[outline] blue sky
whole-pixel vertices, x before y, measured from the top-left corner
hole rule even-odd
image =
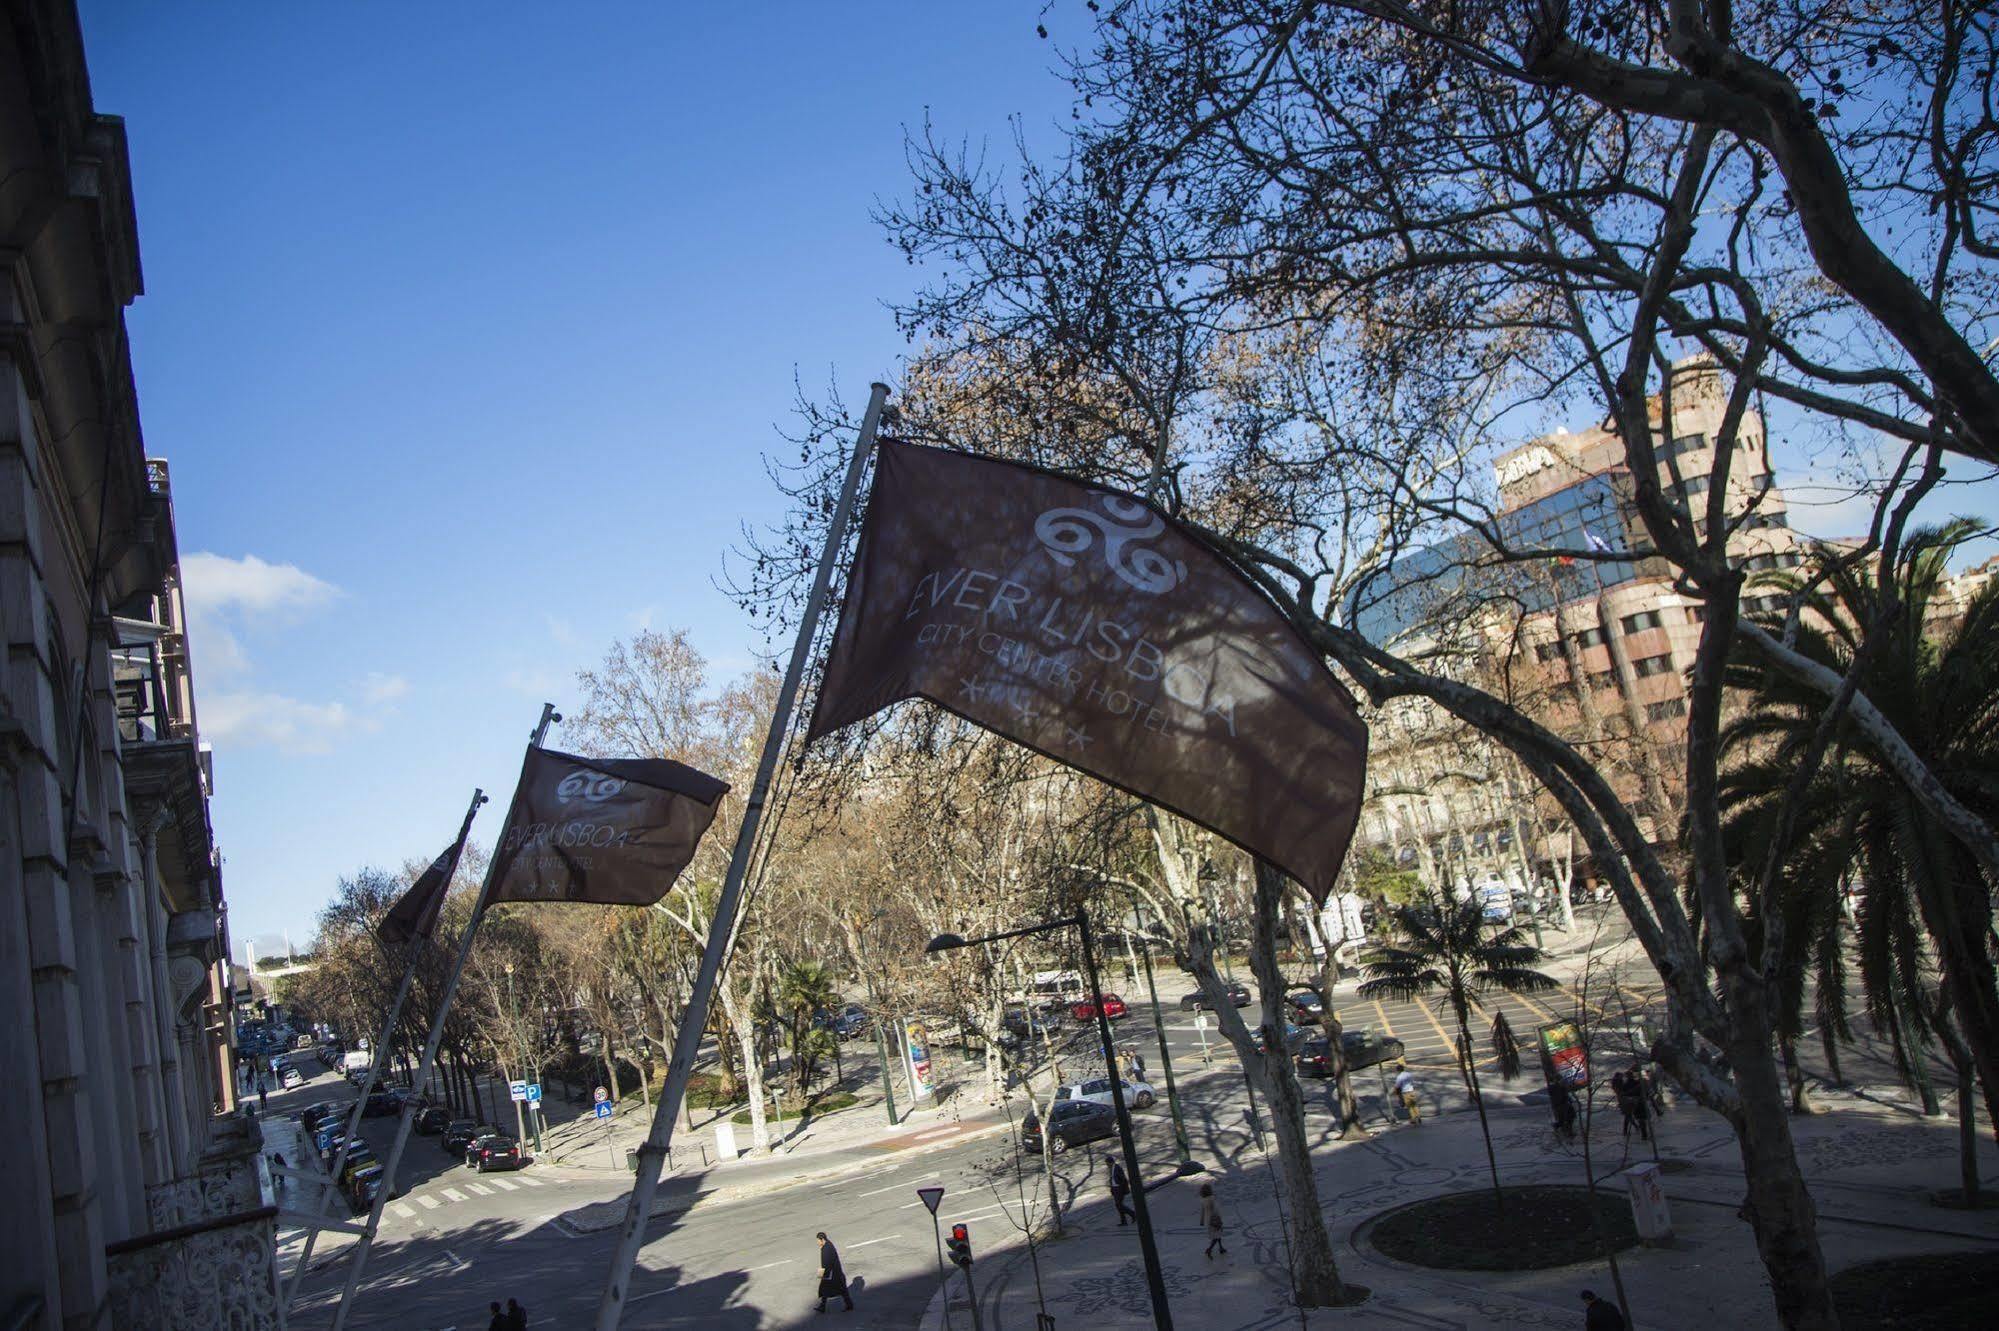
[[[301,945],[338,874],[433,855],[455,830],[474,784],[499,793],[474,834],[490,838],[539,702],[574,703],[573,674],[642,624],[686,626],[721,674],[747,668],[760,640],[713,584],[740,526],[778,511],[759,461],[792,402],[794,374],[859,401],[905,349],[881,303],[908,290],[912,273],[867,219],[872,201],[903,189],[902,129],[932,108],[943,126],[1004,139],[1009,113],[1046,127],[1067,113],[1032,6],[740,6],[445,4],[149,4],[85,0],[83,14],[95,101],[128,124],[147,293],[129,314],[148,450],[172,463],[178,531],[198,620],[192,640],[202,730],[215,749],[215,817],[236,940],[288,930]]]
[[[147,293],[129,314],[148,450],[171,461],[202,728],[215,750],[215,816],[235,939],[306,938],[338,875],[432,856],[455,830],[474,784],[497,796],[474,835],[490,840],[540,702],[574,705],[573,675],[641,626],[686,626],[722,676],[749,668],[761,639],[714,585],[741,525],[774,518],[780,505],[759,463],[792,403],[794,376],[858,402],[905,350],[882,303],[905,295],[915,276],[868,219],[872,202],[904,191],[903,128],[924,118],[1010,153],[1006,117],[1019,114],[1044,146],[1069,110],[1038,20],[1064,41],[1082,37],[1080,6],[885,4],[713,6],[333,3],[168,5],[82,0],[96,105],[128,121]],[[1774,422],[1775,459],[1798,526],[1825,536],[1858,531],[1864,510]],[[1994,516],[1989,484],[1929,506]]]

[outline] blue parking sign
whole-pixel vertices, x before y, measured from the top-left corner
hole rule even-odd
[[[542,1089],[540,1083],[528,1083],[525,1088],[525,1099],[530,1104],[538,1104],[542,1098]]]
[[[613,1111],[613,1107],[609,1102],[599,1101],[594,1106],[594,1116],[599,1119],[611,1118]]]

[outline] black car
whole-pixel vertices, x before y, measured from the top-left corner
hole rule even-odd
[[[1252,1000],[1250,993],[1246,986],[1239,983],[1225,985],[1228,1000],[1236,1009],[1248,1006]],[[1198,989],[1182,997],[1179,1008],[1183,1011],[1192,1011],[1205,1010],[1211,1007],[1204,991]]]
[[[1010,1050],[1043,1036],[1047,1026],[1038,1017],[1023,1008],[1011,1008],[1004,1012],[994,1042],[1003,1049]]]
[[[502,1134],[485,1134],[474,1140],[465,1149],[465,1163],[477,1172],[483,1173],[491,1170],[508,1169],[518,1170],[526,1165],[526,1159],[518,1141],[513,1137]]]
[[[440,1106],[433,1106],[421,1110],[415,1117],[413,1125],[417,1132],[424,1135],[435,1135],[443,1132],[449,1127],[452,1121],[448,1110]]]
[[[866,1033],[869,1021],[866,1011],[860,1004],[849,1003],[836,1011],[826,1011],[819,1014],[815,1022],[823,1029],[829,1030],[839,1039],[845,1041],[857,1038]]]
[[[1342,1032],[1342,1044],[1348,1071],[1353,1072],[1404,1057],[1404,1042],[1392,1037],[1384,1039],[1369,1031]],[[1294,1057],[1299,1074],[1324,1078],[1333,1075],[1329,1041],[1323,1036],[1307,1040]]]
[[[1072,1100],[1056,1103],[1049,1116],[1048,1149],[1053,1154],[1061,1154],[1070,1147],[1116,1135],[1115,1113],[1110,1106],[1087,1100]],[[1024,1149],[1037,1153],[1043,1149],[1043,1128],[1039,1115],[1030,1115],[1022,1129],[1021,1144]]]
[[[1287,993],[1285,1001],[1292,1019],[1302,1024],[1318,1024],[1325,1008],[1318,992],[1308,989],[1298,989]]]
[[[363,1111],[363,1117],[393,1116],[401,1112],[405,1096],[401,1090],[393,1088],[378,1088],[369,1095]]]
[[[479,1137],[496,1134],[498,1130],[490,1125],[482,1125],[471,1119],[456,1119],[449,1122],[441,1134],[440,1144],[446,1153],[460,1156],[471,1143]]]

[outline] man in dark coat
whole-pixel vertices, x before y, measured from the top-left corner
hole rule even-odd
[[[816,1235],[820,1253],[820,1269],[817,1312],[824,1314],[826,1299],[837,1296],[843,1299],[847,1310],[853,1310],[854,1306],[837,1249],[824,1232],[820,1231]]]
[[[1591,1289],[1580,1292],[1586,1310],[1585,1331],[1626,1331],[1627,1323],[1620,1310],[1614,1304],[1599,1298]]]
[[[1130,1191],[1129,1181],[1122,1165],[1113,1157],[1107,1157],[1108,1167],[1108,1187],[1119,1215],[1120,1227],[1135,1217],[1134,1213],[1127,1207],[1125,1199]]]

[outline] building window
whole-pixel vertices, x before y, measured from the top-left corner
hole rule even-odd
[[[1711,482],[1711,477],[1703,474],[1684,478],[1679,484],[1677,488],[1681,496],[1691,496],[1704,493],[1709,489]]]
[[[1641,678],[1668,673],[1673,669],[1672,659],[1669,653],[1638,659],[1633,662],[1633,670],[1636,676]]]
[[[1616,686],[1616,678],[1614,670],[1606,670],[1598,672],[1594,672],[1589,675],[1589,679],[1593,688],[1600,689],[1612,688]]]
[[[1623,617],[1621,623],[1625,634],[1634,634],[1647,629],[1661,626],[1663,622],[1662,616],[1658,610],[1648,610]]]
[[[1599,628],[1590,628],[1574,635],[1574,640],[1579,648],[1588,648],[1600,645],[1605,641],[1604,632]]]
[[[1787,515],[1782,511],[1760,511],[1750,515],[1746,525],[1750,529],[1777,528],[1786,528],[1788,524]]]
[[[1800,566],[1803,561],[1802,555],[1794,550],[1784,552],[1777,557],[1779,565],[1786,568],[1794,568]]]
[[[1552,661],[1562,656],[1559,642],[1539,643],[1535,648],[1537,659],[1544,663]]]
[[[1676,457],[1700,450],[1708,446],[1705,434],[1695,433],[1677,437],[1673,439],[1667,451],[1667,457]]]
[[[1645,710],[1648,721],[1657,722],[1684,716],[1686,712],[1685,699],[1675,698],[1659,702],[1647,704]]]

